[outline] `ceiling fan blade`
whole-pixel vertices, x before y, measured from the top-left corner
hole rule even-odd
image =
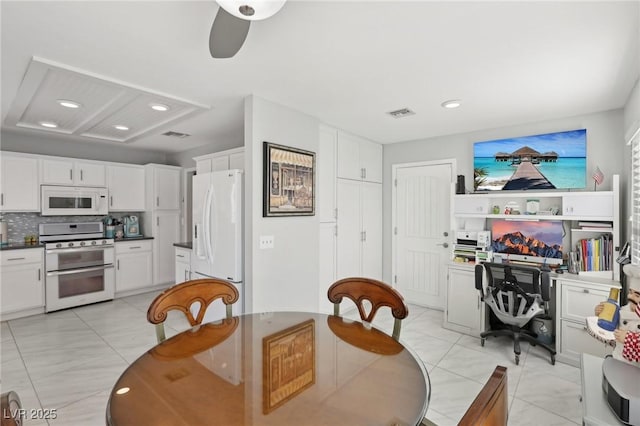
[[[211,29],[209,41],[209,49],[212,57],[217,58],[229,58],[234,56],[242,46],[247,36],[249,29],[250,21],[238,18],[225,11],[222,7],[220,7],[215,18]]]

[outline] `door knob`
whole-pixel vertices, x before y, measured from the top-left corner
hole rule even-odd
[[[445,243],[437,244],[435,245],[442,246],[445,248],[446,248],[450,245],[446,242],[443,242]]]
[[[443,236],[447,237],[448,236],[448,232],[446,231],[444,231],[443,234]]]

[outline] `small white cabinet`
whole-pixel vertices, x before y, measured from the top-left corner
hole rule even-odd
[[[556,310],[556,347],[558,360],[579,367],[581,353],[587,353],[597,356],[603,356],[612,351],[611,347],[597,340],[588,334],[585,323],[586,317],[594,315],[594,309],[597,304],[607,299],[611,287],[619,287],[619,283],[602,279],[600,282],[566,278],[555,279],[558,302]]]
[[[577,216],[587,218],[604,218],[607,220],[614,216],[614,193],[610,191],[605,191],[601,192],[590,192],[587,198],[582,194],[578,193],[565,195],[562,197],[563,215],[568,216]]]
[[[157,285],[169,283],[173,283],[176,276],[173,244],[180,241],[181,226],[180,225],[180,215],[178,211],[155,211],[152,218],[154,242],[154,284]]]
[[[340,178],[373,182],[382,183],[382,158],[383,152],[382,145],[375,143],[360,137],[339,131],[337,145],[337,176]]]
[[[143,289],[152,286],[153,268],[152,240],[133,240],[129,241],[120,241],[115,243],[116,265],[116,294],[130,291]]]
[[[149,164],[145,166],[146,184],[146,196],[147,200],[146,207],[147,210],[180,210],[180,195],[181,167],[156,164]]]
[[[44,311],[44,282],[43,251],[41,247],[31,249],[7,250],[0,251],[0,278],[2,283],[0,293],[0,319],[5,320]]]
[[[448,281],[446,307],[443,327],[478,337],[482,331],[485,331],[486,316],[485,305],[481,300],[480,293],[475,287],[475,273],[473,265],[457,265],[453,264],[448,267]]]
[[[0,210],[4,212],[16,211],[21,212],[40,211],[40,193],[39,170],[39,159],[14,153],[1,152],[1,176]]]
[[[106,168],[103,162],[81,161],[65,158],[54,159],[49,158],[42,161],[42,183],[54,185],[68,185],[98,187],[106,187]]]
[[[175,247],[175,284],[181,283],[187,281],[191,279],[191,269],[190,264],[191,254],[191,250],[186,248],[179,247]]]
[[[199,174],[232,169],[244,170],[244,148],[242,147],[196,157],[194,157],[196,164],[196,173]]]
[[[136,165],[114,164],[109,164],[107,168],[109,195],[109,211],[121,211],[130,212],[143,211],[145,208],[145,171],[144,166]]]

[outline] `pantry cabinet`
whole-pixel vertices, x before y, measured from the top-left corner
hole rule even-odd
[[[382,160],[383,150],[381,145],[365,139],[342,131],[338,131],[337,138],[337,177],[346,179],[382,183]]]
[[[40,200],[39,161],[37,158],[6,152],[1,152],[1,168],[0,175],[1,181],[0,204],[0,211],[5,212],[35,212],[40,211]]]

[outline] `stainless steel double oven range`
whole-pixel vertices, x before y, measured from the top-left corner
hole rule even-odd
[[[45,288],[46,304],[45,311],[49,312],[81,305],[113,299],[115,287],[114,256],[114,239],[104,238],[102,222],[84,222],[82,223],[45,223],[39,225],[39,236],[40,242],[45,244],[45,267],[46,271]]]

